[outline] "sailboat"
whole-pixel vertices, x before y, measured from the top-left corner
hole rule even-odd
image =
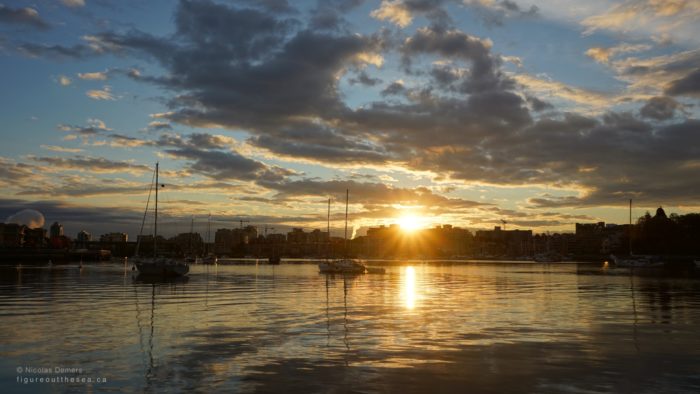
[[[345,230],[344,237],[344,258],[335,260],[329,260],[318,264],[320,273],[332,274],[336,273],[343,274],[363,274],[367,272],[367,267],[363,264],[353,259],[348,258],[347,245],[347,230],[348,214],[349,194],[349,190],[346,190]],[[330,208],[329,210],[329,217],[330,215]],[[329,236],[330,238],[330,231]]]
[[[157,250],[158,196],[158,190],[160,186],[158,177],[159,163],[156,163],[155,172],[155,200],[153,246],[153,257],[142,257],[138,255],[138,243],[134,262],[135,266],[138,270],[140,275],[149,276],[160,276],[164,277],[183,276],[189,272],[189,264],[169,258],[162,257],[158,257]],[[148,201],[146,207],[146,213],[144,213],[144,222],[148,208]],[[143,222],[141,228],[143,231]]]
[[[630,198],[629,203],[629,257],[623,258],[611,254],[610,257],[616,267],[633,268],[663,268],[665,264],[658,256],[640,255],[634,255],[632,251],[632,201]]]
[[[202,264],[213,265],[218,263],[218,259],[214,253],[209,250],[210,241],[211,237],[211,214],[209,214],[208,221],[207,239],[205,246],[205,256],[201,260]]]
[[[194,215],[191,220],[191,224],[188,239],[188,255],[185,256],[185,262],[189,264],[195,264],[199,263],[199,260],[193,246],[194,224]]]

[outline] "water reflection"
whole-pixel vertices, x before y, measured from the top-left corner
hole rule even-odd
[[[189,281],[173,283],[136,279],[125,281],[123,264],[91,266],[58,266],[48,269],[0,270],[0,316],[4,329],[0,331],[0,382],[14,382],[16,364],[68,364],[106,375],[111,383],[107,390],[117,392],[223,391],[254,392],[423,392],[439,387],[446,392],[696,392],[700,391],[700,280],[596,275],[572,265],[487,265],[391,267],[386,275],[347,277],[318,275],[315,265],[193,267]],[[13,386],[13,392],[85,391],[85,387]]]
[[[412,266],[408,266],[403,269],[402,276],[403,281],[402,284],[402,293],[404,298],[405,306],[407,309],[411,310],[415,308],[416,298],[417,298],[416,291],[416,277],[415,268]]]

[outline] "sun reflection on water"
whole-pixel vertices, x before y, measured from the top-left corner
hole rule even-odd
[[[407,309],[414,309],[416,300],[416,276],[414,267],[409,266],[404,269],[403,275],[403,287],[402,292],[404,297],[405,305]]]

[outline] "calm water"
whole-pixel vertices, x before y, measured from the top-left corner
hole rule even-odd
[[[386,275],[368,275],[351,278],[322,276],[312,264],[269,266],[195,266],[186,282],[148,284],[132,278],[131,268],[117,263],[77,267],[2,269],[0,279],[0,392],[65,392],[77,389],[104,392],[232,391],[239,392],[565,392],[576,393],[601,392],[700,392],[700,281],[696,279],[650,278],[603,274],[598,268],[574,265],[500,264],[435,266],[422,264],[389,268]],[[18,383],[17,378],[57,376],[105,378],[107,383]],[[53,373],[17,373],[17,368],[46,367]],[[82,373],[54,373],[53,368],[82,368]]]

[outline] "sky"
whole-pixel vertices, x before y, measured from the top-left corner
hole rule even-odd
[[[573,231],[575,222],[627,223],[629,199],[633,199],[635,218],[660,206],[680,214],[698,211],[700,192],[700,22],[700,1],[682,0],[575,1],[571,0],[354,0],[302,1],[270,0],[212,1],[0,0],[0,188],[0,221],[26,208],[42,212],[47,224],[60,221],[70,236],[84,229],[96,236],[114,230],[138,234],[156,161],[161,163],[160,227],[167,235],[188,231],[193,222],[197,231],[250,224],[274,232],[294,227],[325,229],[329,197],[333,232],[342,235],[346,189],[350,194],[350,226],[356,236],[372,226],[397,223],[411,216],[422,227],[447,224],[474,229],[506,224],[507,229],[532,229],[535,233]]]

